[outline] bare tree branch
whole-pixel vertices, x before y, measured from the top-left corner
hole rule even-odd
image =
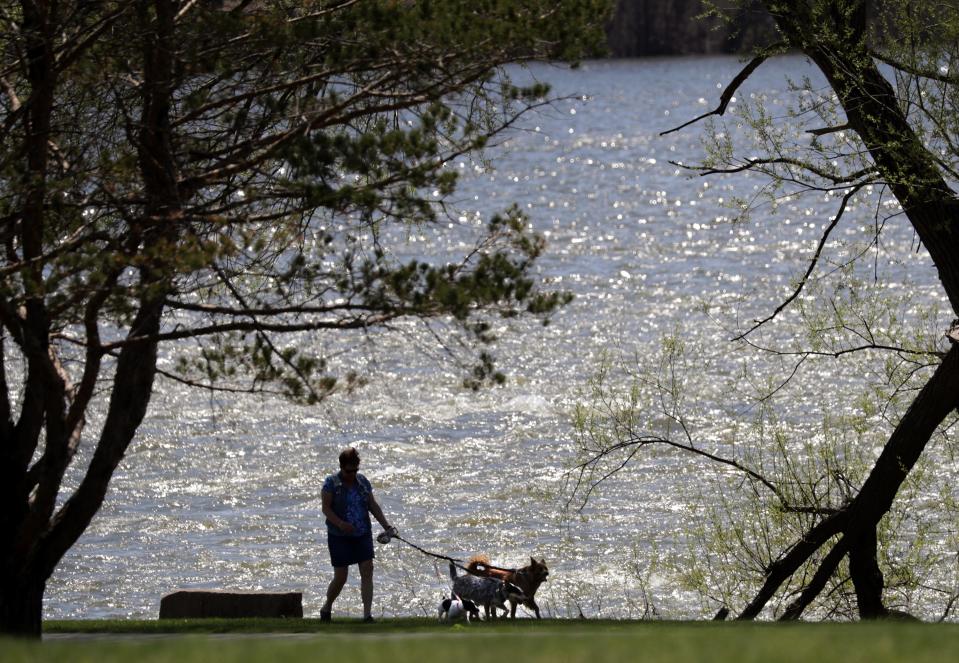
[[[868,49],[869,55],[874,58],[892,67],[908,74],[953,85],[959,85],[959,77],[950,75],[933,69],[922,69],[906,63],[901,62],[887,55],[880,53],[874,49]]]
[[[836,214],[823,233],[808,267],[805,273],[791,295],[785,300],[768,316],[758,321],[749,329],[731,340],[736,341],[741,340],[763,325],[772,320],[799,296],[817,265],[823,249],[832,231],[838,224],[841,219],[849,201],[864,185],[859,183],[851,189],[843,198]]]
[[[736,91],[761,64],[768,58],[768,54],[761,54],[753,58],[737,75],[722,92],[718,106],[712,110],[669,130],[660,133],[660,136],[664,136],[682,129],[704,119],[713,115],[723,115]]]
[[[744,620],[755,619],[782,584],[788,580],[825,542],[842,530],[850,517],[845,509],[827,517],[818,523],[778,559],[768,567],[764,584],[754,597],[738,616],[737,619]]]
[[[848,551],[847,537],[843,536],[830,550],[820,564],[809,583],[803,589],[799,597],[788,606],[780,618],[781,621],[789,621],[798,619],[809,605],[821,592],[838,567],[842,559]]]
[[[590,458],[578,464],[574,469],[578,469],[582,473],[585,469],[595,465],[600,459],[625,449],[630,449],[630,453],[626,460],[615,469],[606,473],[601,479],[592,483],[590,490],[610,477],[621,469],[636,452],[647,446],[658,444],[667,446],[700,456],[714,462],[734,468],[759,482],[777,497],[784,510],[798,511],[797,508],[789,506],[789,502],[778,486],[759,473],[738,461],[720,456],[688,444],[662,437],[649,435],[650,436],[634,436],[602,450]]]
[[[814,129],[807,130],[807,133],[817,136],[821,136],[844,131],[851,129],[848,123],[844,123],[844,124],[833,126]]]
[[[751,158],[746,160],[740,165],[727,168],[710,168],[698,166],[690,166],[679,162],[669,161],[673,165],[698,172],[702,176],[717,174],[732,174],[742,172],[766,165],[788,165],[803,169],[815,175],[836,185],[848,184],[875,173],[875,169],[871,167],[862,169],[842,176],[833,174],[811,163],[788,157],[773,157],[769,158]],[[864,186],[866,182],[857,182],[858,187]]]

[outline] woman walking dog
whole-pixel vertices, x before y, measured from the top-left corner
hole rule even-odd
[[[326,478],[321,491],[322,511],[326,519],[330,557],[334,572],[333,578],[328,587],[326,601],[320,612],[321,621],[331,622],[332,606],[348,579],[349,565],[358,564],[361,580],[361,593],[365,622],[372,622],[373,574],[374,553],[370,513],[391,537],[398,532],[388,522],[374,496],[370,482],[359,471],[360,457],[355,448],[349,447],[339,454],[339,472]]]

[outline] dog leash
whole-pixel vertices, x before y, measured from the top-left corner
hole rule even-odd
[[[462,565],[463,560],[458,558],[453,558],[449,556],[429,551],[411,542],[397,534],[388,534],[385,541],[377,537],[377,540],[382,543],[387,543],[391,539],[397,539],[423,554],[439,559],[447,561],[464,571],[473,575],[479,575]],[[506,569],[498,567],[481,562],[476,564],[487,569],[497,570],[512,573],[516,572],[516,569]]]
[[[397,539],[420,552],[423,554],[439,559],[445,560],[453,564],[462,569],[466,570],[462,565],[463,560],[432,552],[425,549],[409,541],[397,534],[393,534],[388,538],[393,539]]]

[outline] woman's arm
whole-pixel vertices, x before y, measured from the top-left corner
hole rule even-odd
[[[387,520],[380,506],[371,492],[369,495],[369,511],[384,529],[388,531],[394,529]]]
[[[353,525],[339,517],[334,511],[332,507],[333,496],[331,492],[321,491],[322,508],[322,512],[333,525],[347,534],[352,534],[354,530]]]

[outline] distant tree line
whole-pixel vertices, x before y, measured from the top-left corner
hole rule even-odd
[[[778,41],[775,22],[761,0],[615,0],[613,10],[606,27],[609,55],[613,57],[630,57],[701,54],[746,53]],[[852,23],[870,26],[871,39],[885,43],[887,39],[897,39],[901,36],[896,26],[878,20],[885,0],[868,0],[858,4],[858,15],[849,19]]]
[[[702,0],[617,0],[607,31],[610,55],[614,57],[636,57],[645,56],[747,52],[757,45],[767,44],[775,40],[775,26],[767,11],[758,3],[735,3],[742,5],[732,9],[733,3],[723,0],[713,4],[729,13],[728,19],[705,14],[707,8]]]

